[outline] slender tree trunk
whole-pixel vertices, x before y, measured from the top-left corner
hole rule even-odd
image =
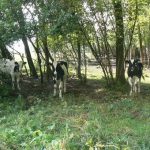
[[[38,36],[36,39],[36,43],[37,47],[35,49],[37,55],[38,61],[40,71],[41,81],[41,85],[43,82],[43,74],[42,69],[41,60],[40,56],[39,49]]]
[[[36,78],[38,78],[38,76],[34,65],[32,59],[28,44],[27,39],[24,35],[22,38],[23,44],[24,42],[25,52],[29,66],[30,70],[31,77],[32,76]]]
[[[144,57],[143,44],[141,30],[139,23],[138,25],[138,34],[140,47],[140,53],[143,64],[144,62]]]
[[[81,47],[79,39],[77,39],[77,48],[78,62],[77,74],[78,73],[77,75],[80,80],[82,79],[81,70]]]
[[[125,82],[125,76],[124,59],[124,33],[123,18],[122,5],[121,0],[113,0],[114,11],[116,26],[116,81],[120,82],[122,82],[120,83]]]
[[[45,56],[46,70],[46,78],[48,82],[50,78],[51,76],[52,78],[52,72],[50,68],[49,57],[50,59],[50,54],[48,49],[47,38],[48,37],[46,37],[42,39],[43,47],[43,49]]]
[[[80,29],[84,36],[86,41],[87,41],[88,46],[89,44],[89,48],[90,48],[93,55],[101,67],[105,78],[108,86],[110,86],[110,83],[111,85],[113,81],[112,80],[114,79],[110,79],[109,74],[107,71],[107,69],[105,65],[103,65],[102,60],[101,56],[100,58],[98,51],[97,53],[97,50],[92,44],[90,40],[90,38],[83,26],[83,24],[81,24],[80,27]]]
[[[86,58],[85,45],[83,41],[83,45],[84,57],[84,78],[83,76],[84,80],[83,78],[85,84],[87,80],[87,59]]]
[[[43,75],[42,68],[40,55],[39,48],[38,38],[36,35],[36,45],[37,45],[36,47],[30,38],[29,39],[31,43],[34,48],[37,55],[38,63],[40,71],[41,83],[42,85],[43,81]]]

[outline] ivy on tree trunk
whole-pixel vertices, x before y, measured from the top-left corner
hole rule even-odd
[[[123,16],[122,5],[121,0],[113,0],[114,11],[116,26],[116,81],[121,82],[121,83],[125,81],[125,76],[124,59],[124,31]]]

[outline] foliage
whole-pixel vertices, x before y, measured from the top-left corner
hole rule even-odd
[[[28,1],[15,0],[14,2],[7,0],[1,0],[0,5],[0,17],[1,15],[0,27],[1,43],[7,46],[13,43],[14,41],[19,40],[24,37],[25,38],[35,39],[37,40],[34,46],[42,52],[42,53],[49,52],[50,61],[54,59],[52,57],[60,54],[69,61],[74,60],[77,65],[80,66],[79,62],[85,61],[82,57],[81,61],[77,60],[81,57],[76,57],[76,53],[78,50],[77,45],[77,41],[80,41],[81,53],[89,51],[93,54],[96,60],[102,68],[105,78],[109,82],[114,82],[113,78],[114,78],[112,71],[111,60],[112,57],[116,57],[116,62],[120,57],[122,61],[123,62],[125,58],[121,58],[123,52],[116,56],[116,44],[117,36],[115,37],[116,30],[114,9],[113,4],[114,0],[98,0],[100,1],[86,0],[82,1],[78,0],[49,0],[45,1],[41,0],[35,1],[28,0]],[[149,38],[149,0],[129,0],[127,1],[118,1],[122,7],[123,14],[122,12],[124,31],[119,32],[123,34],[125,39],[121,39],[121,43],[124,43],[125,57],[132,56],[136,47],[140,47],[142,54],[146,52],[144,52],[145,47],[149,50],[150,45]],[[42,61],[46,61],[49,59],[42,57]],[[123,79],[124,71],[121,71],[121,76]],[[117,65],[116,74],[117,78],[117,71],[120,70]],[[116,63],[122,65],[122,67],[124,63]],[[0,49],[4,49],[3,48],[0,44]],[[120,18],[121,13],[118,13]],[[146,53],[147,57],[150,56]],[[104,57],[107,60],[103,60]],[[139,33],[139,27],[140,29],[140,34]],[[142,39],[140,42],[139,38]],[[139,43],[142,41],[142,44]]]
[[[5,97],[6,95],[6,97],[10,95],[10,91],[12,90],[11,87],[6,86],[4,85],[0,85],[0,95],[1,97]]]

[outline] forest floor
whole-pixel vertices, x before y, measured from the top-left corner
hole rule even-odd
[[[107,93],[105,89],[107,89],[106,86],[105,82],[101,75],[102,73],[99,68],[95,67],[96,66],[92,66],[88,68],[88,76],[86,84],[78,80],[74,74],[74,73],[70,75],[69,76],[67,80],[67,93],[65,93],[65,95],[70,94],[72,94],[78,97],[82,96],[87,96],[92,99],[95,100],[97,100],[104,96],[106,94],[107,96]],[[10,94],[10,95],[14,96],[18,96],[18,94],[20,94],[25,98],[32,96],[40,96],[44,95],[45,98],[53,95],[53,82],[51,79],[48,83],[45,79],[43,84],[40,83],[40,79],[36,80],[32,78],[25,76],[22,77],[21,86],[21,92],[12,91],[11,89]],[[98,72],[95,74],[93,76],[93,72]],[[57,91],[58,93],[58,88]]]
[[[108,100],[107,98],[109,95],[110,94],[117,98],[118,97],[126,98],[129,97],[129,92],[130,88],[127,82],[126,84],[119,86],[121,85],[113,85],[110,87],[106,86],[106,83],[102,76],[102,69],[101,71],[98,67],[92,66],[88,67],[87,82],[85,83],[82,82],[77,79],[74,75],[70,75],[68,78],[67,83],[67,92],[64,96],[69,94],[73,94],[74,96],[79,97],[84,96],[82,97],[87,97],[95,101],[104,102],[111,101],[111,99]],[[42,85],[40,82],[40,80],[35,80],[31,78],[25,77],[24,77],[22,81],[22,88],[21,95],[25,98],[32,96],[40,96],[38,97],[44,96],[46,100],[48,97],[53,95],[53,82],[52,80],[48,82],[45,81]],[[134,97],[140,96],[141,97],[148,97],[150,93],[149,91],[150,89],[150,71],[146,69],[144,73],[144,80],[142,77],[141,92],[139,95],[134,95]],[[58,88],[57,91],[58,93]],[[93,73],[94,71],[94,75]]]

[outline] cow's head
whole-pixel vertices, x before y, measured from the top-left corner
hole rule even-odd
[[[134,70],[134,59],[130,59],[132,60],[126,60],[125,63],[128,64],[129,64],[128,71],[129,69],[132,73]]]
[[[14,72],[18,72],[22,71],[22,67],[27,63],[22,61],[16,62],[15,60],[14,64],[15,62]]]
[[[124,61],[129,64],[128,71],[131,73],[135,73],[136,74],[139,72],[137,71],[142,71],[143,67],[142,63],[141,63],[140,59],[136,58],[137,59],[129,60]]]

